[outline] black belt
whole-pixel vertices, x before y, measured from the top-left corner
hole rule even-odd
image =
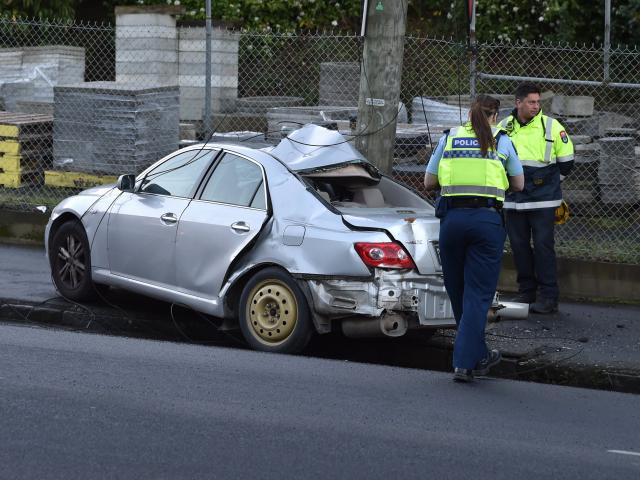
[[[500,210],[504,203],[493,198],[483,197],[448,197],[448,204],[450,208],[493,208]]]

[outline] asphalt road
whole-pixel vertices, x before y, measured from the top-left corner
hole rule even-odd
[[[431,478],[489,478],[640,479],[640,414],[638,396],[487,378],[472,385],[452,383],[450,374],[296,356],[272,355],[252,351],[40,329],[32,327],[0,325],[0,478],[136,478]]]

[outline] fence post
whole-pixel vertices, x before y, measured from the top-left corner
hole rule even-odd
[[[470,99],[472,100],[476,97],[477,87],[477,45],[475,21],[476,21],[476,0],[469,0],[469,38],[470,62],[469,66],[470,70]]]
[[[211,14],[211,0],[205,0],[206,28],[206,48],[205,71],[205,103],[203,127],[204,137],[205,141],[209,140],[209,136],[211,135],[211,39],[212,35]]]
[[[367,21],[361,67],[357,131],[362,135],[357,138],[356,147],[365,157],[385,173],[392,173],[393,157],[400,92],[407,10],[407,0],[391,1],[373,0],[368,2],[367,9],[363,14]]]
[[[611,45],[610,38],[611,10],[611,0],[605,0],[605,18],[604,41],[604,50],[603,54],[604,62],[604,76],[603,80],[606,85],[610,80],[610,49]]]

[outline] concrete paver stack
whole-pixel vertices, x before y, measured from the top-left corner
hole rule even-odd
[[[124,173],[136,173],[179,147],[179,92],[177,86],[161,86],[106,82],[88,82],[81,84],[56,86],[54,103],[55,119],[53,138],[54,170],[99,175],[116,175]]]

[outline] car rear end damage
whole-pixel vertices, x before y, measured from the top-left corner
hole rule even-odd
[[[307,280],[315,311],[326,317],[340,320],[345,335],[355,337],[388,336],[396,337],[404,334],[409,329],[445,327],[456,326],[450,304],[440,275],[424,276],[415,271],[375,269],[371,280]]]

